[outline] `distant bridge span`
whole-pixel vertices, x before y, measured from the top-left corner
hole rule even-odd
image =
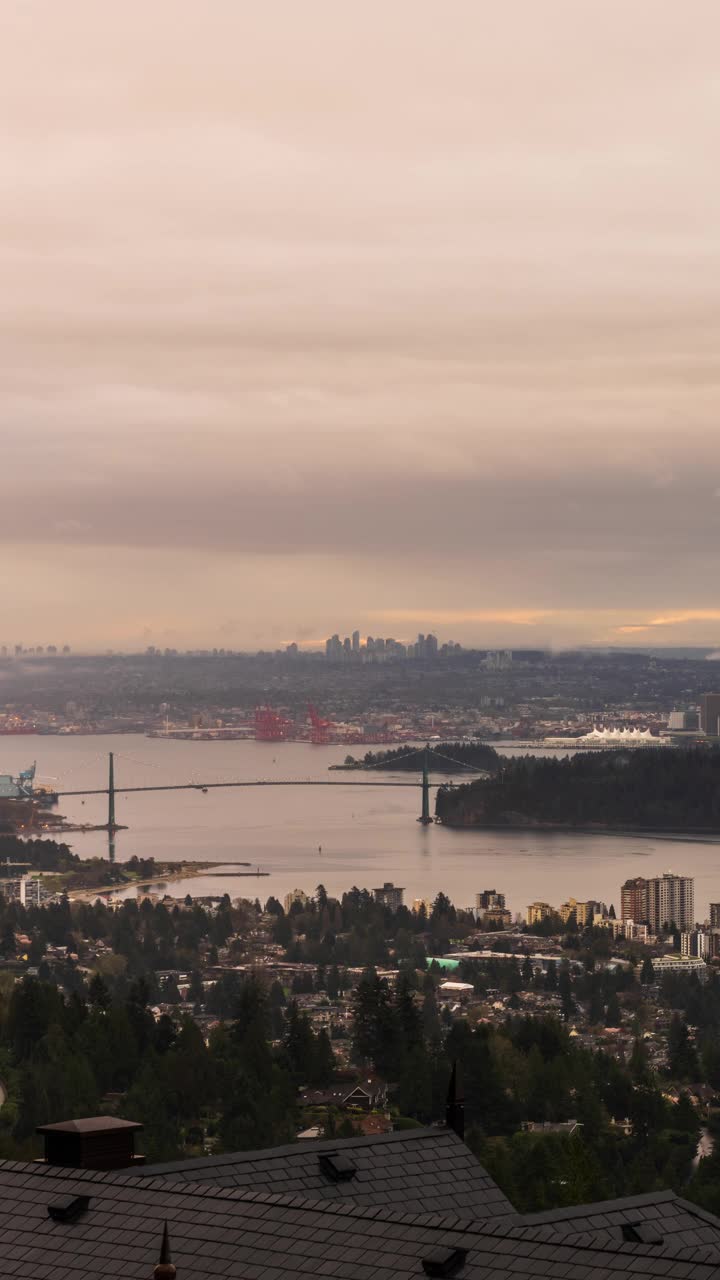
[[[388,781],[350,781],[293,779],[267,780],[262,779],[224,782],[196,782],[181,784],[153,785],[149,786],[116,786],[114,790],[123,794],[146,792],[187,790],[199,790],[205,792],[212,789],[269,786],[301,786],[305,787],[324,786],[397,787],[410,787],[417,788],[422,786],[422,782]],[[59,791],[55,793],[60,797],[108,794],[110,790],[106,787],[87,790]],[[442,784],[429,782],[428,786],[438,786]]]
[[[323,779],[319,780],[289,779],[238,780],[219,782],[195,782],[122,787],[116,786],[114,772],[114,753],[109,753],[108,786],[99,788],[61,790],[57,792],[58,798],[103,795],[108,795],[108,823],[101,828],[109,833],[111,859],[114,854],[113,836],[121,827],[116,820],[116,797],[118,790],[124,795],[138,793],[165,792],[191,790],[207,793],[211,790],[252,787],[357,787],[372,788],[385,787],[420,788],[422,792],[422,802],[421,813],[417,820],[424,825],[432,823],[429,799],[430,787],[442,785],[437,783],[430,783],[428,762],[431,754],[441,755],[427,744],[424,748],[408,752],[405,756],[418,755],[422,757],[421,777],[418,781],[390,780]],[[477,774],[482,772],[461,761],[450,760],[460,769],[468,769]],[[374,766],[360,766],[368,769]]]

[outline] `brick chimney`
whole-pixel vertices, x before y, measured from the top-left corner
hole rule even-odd
[[[43,1135],[45,1146],[44,1163],[71,1168],[82,1168],[104,1170],[126,1168],[144,1164],[146,1156],[134,1154],[135,1133],[143,1128],[141,1124],[111,1116],[100,1116],[51,1124],[38,1127],[37,1133]]]

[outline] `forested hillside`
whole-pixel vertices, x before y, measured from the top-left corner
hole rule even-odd
[[[143,1150],[151,1161],[201,1154],[209,1140],[217,1153],[287,1142],[314,1117],[300,1104],[302,1087],[322,1087],[339,1077],[336,1056],[344,1045],[352,1062],[390,1082],[390,1107],[397,1127],[442,1120],[451,1063],[460,1063],[466,1101],[466,1138],[519,1209],[538,1209],[673,1186],[711,1209],[720,1204],[720,1155],[709,1160],[690,1178],[700,1119],[689,1098],[668,1099],[668,1085],[720,1088],[720,979],[668,975],[656,986],[651,967],[595,969],[607,939],[571,934],[567,940],[586,963],[534,968],[528,957],[463,959],[457,976],[473,985],[478,998],[509,999],[496,1026],[452,1014],[441,998],[442,971],[426,959],[426,944],[441,950],[472,927],[440,893],[428,913],[382,908],[366,891],[354,889],[334,903],[320,885],[315,899],[286,913],[278,902],[233,904],[225,897],[217,910],[127,901],[116,911],[100,903],[26,908],[0,900],[0,1075],[8,1096],[0,1111],[0,1157],[29,1158],[37,1154],[36,1125],[111,1110],[144,1123]],[[651,1066],[644,1039],[637,1033],[627,1062],[580,1044],[570,1028],[587,1015],[593,1025],[652,1024],[656,1011],[668,1011],[667,1066]],[[250,965],[243,974],[236,965],[250,959],[260,930],[274,940],[285,963],[296,958],[300,966],[284,984]],[[328,1137],[351,1133],[358,1116],[330,1110],[321,1122]],[[315,1029],[301,1000],[314,992],[332,1013],[328,1028]],[[556,1001],[560,1018],[523,1014],[523,1000],[542,994]],[[580,1124],[576,1132],[532,1133],[527,1124]],[[373,961],[400,965],[393,981],[376,970]],[[347,972],[363,955],[368,962],[361,976]],[[176,977],[182,969],[190,976],[181,995]],[[717,1113],[703,1121],[717,1134]],[[23,972],[25,948],[34,973]]]
[[[549,759],[526,756],[505,761],[500,771],[490,779],[474,781],[456,788],[441,788],[437,794],[436,815],[444,823],[457,826],[524,825],[602,826],[612,828],[720,830],[720,751],[703,747],[688,750],[642,748],[631,752],[608,751],[577,754],[570,758]]]
[[[502,760],[493,747],[481,742],[443,742],[429,745],[428,766],[432,773],[461,774],[458,764],[488,772],[496,772]],[[368,751],[361,759],[347,755],[344,768],[373,768],[394,771],[419,772],[423,766],[424,748],[414,749],[406,745],[376,753]]]

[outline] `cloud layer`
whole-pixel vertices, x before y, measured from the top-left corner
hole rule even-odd
[[[7,0],[0,75],[0,317],[2,414],[0,584],[7,606],[0,641],[38,643],[63,637],[77,644],[271,643],[394,617],[397,633],[438,625],[479,643],[678,640],[718,643],[720,620],[712,607],[719,529],[720,178],[711,157],[717,153],[720,89],[715,56],[720,20],[714,2],[601,0],[512,0],[501,8],[479,0],[340,6],[328,0],[247,5],[231,0],[159,0],[108,7],[91,0]]]

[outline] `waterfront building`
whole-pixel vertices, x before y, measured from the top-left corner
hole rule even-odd
[[[674,925],[679,931],[688,931],[693,929],[695,921],[694,908],[694,879],[669,872],[648,881],[647,912],[646,918],[652,932],[658,935],[664,928]]]
[[[602,915],[602,910],[598,911],[601,905],[592,900],[581,902],[577,900],[571,897],[559,907],[559,914],[564,924],[568,921],[571,915],[575,915],[576,923],[580,928],[592,923],[596,914]]]
[[[695,973],[702,977],[706,977],[709,971],[704,959],[674,954],[653,958],[652,963],[655,976],[660,977],[665,973],[681,973],[690,974]]]
[[[21,906],[39,906],[53,898],[54,894],[45,887],[41,878],[28,875],[23,875],[16,879],[2,882],[2,892],[7,901],[17,901]]]
[[[606,929],[612,934],[613,938],[620,936],[624,936],[624,931],[626,922],[612,918],[607,918],[596,923],[596,927],[601,927]]]
[[[701,696],[700,707],[700,728],[706,735],[715,737],[720,736],[720,693],[707,693]]]
[[[383,886],[378,888],[373,889],[375,901],[395,911],[403,905],[403,900],[404,888],[395,886],[392,882],[385,882]]]
[[[506,906],[506,901],[505,894],[501,893],[497,893],[495,889],[489,889],[476,894],[476,909],[486,911],[496,908],[500,910],[505,910]]]
[[[642,877],[636,877],[625,881],[621,888],[621,918],[637,921],[647,921],[648,907],[648,880]]]
[[[621,888],[621,915],[623,920],[630,919],[648,924],[652,933],[657,934],[673,923],[680,931],[691,931],[694,925],[694,882],[692,878],[666,873],[662,876],[649,879],[638,877],[626,881]]]
[[[310,900],[303,890],[296,888],[285,895],[283,905],[286,914],[289,914],[291,909],[295,903],[299,903],[304,909]]]
[[[508,909],[497,907],[491,907],[486,909],[475,907],[468,909],[477,923],[494,926],[498,929],[511,926],[513,922],[512,914]],[[520,924],[525,923],[521,914],[517,917]]]
[[[586,746],[595,747],[599,746],[646,747],[659,747],[667,744],[648,728],[642,729],[637,726],[596,726],[591,731],[574,739],[567,739],[576,746]],[[566,741],[558,738],[557,742]]]
[[[527,909],[526,918],[528,925],[534,925],[541,922],[551,916],[556,914],[554,908],[545,902],[536,901],[528,905]]]
[[[650,933],[647,923],[636,922],[630,918],[618,919],[607,915],[601,916],[595,915],[593,919],[593,926],[606,929],[611,932],[613,938],[621,937],[631,941],[636,941],[646,944],[650,941]]]
[[[712,935],[703,931],[694,930],[681,932],[681,956],[688,957],[709,958],[712,952]]]
[[[667,727],[670,732],[682,732],[697,731],[699,719],[697,711],[693,710],[673,710],[669,715]]]

